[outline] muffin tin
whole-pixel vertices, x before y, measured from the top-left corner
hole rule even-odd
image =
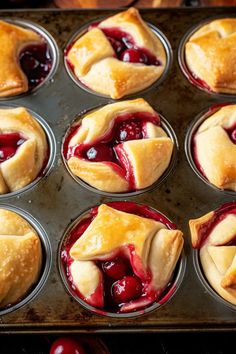
[[[54,76],[43,85],[41,89],[26,95],[12,98],[11,102],[15,105],[22,105],[39,114],[50,126],[56,138],[57,150],[55,162],[50,174],[24,193],[17,196],[4,198],[4,202],[21,208],[35,217],[45,230],[49,237],[53,254],[51,271],[47,280],[37,297],[22,307],[0,317],[0,327],[2,332],[65,332],[142,332],[204,330],[234,330],[236,325],[235,311],[215,299],[207,292],[198,278],[193,260],[188,220],[200,216],[224,203],[235,199],[235,195],[227,193],[211,188],[197,177],[187,162],[184,150],[184,143],[188,129],[197,115],[212,105],[224,102],[224,97],[212,95],[195,87],[186,79],[179,66],[177,56],[181,39],[193,25],[212,18],[213,8],[190,9],[148,9],[141,12],[142,16],[147,22],[160,29],[169,40],[173,51],[173,62],[168,74],[160,85],[152,87],[139,94],[131,95],[145,98],[154,109],[163,115],[175,131],[180,147],[177,156],[177,163],[164,182],[157,188],[139,195],[122,198],[148,205],[158,210],[172,220],[185,235],[185,243],[184,247],[187,260],[186,271],[178,290],[168,303],[151,312],[136,318],[113,318],[96,315],[80,306],[66,291],[60,276],[58,266],[58,255],[59,245],[67,226],[85,210],[103,202],[117,200],[117,196],[108,197],[89,190],[75,182],[68,173],[63,163],[60,152],[63,137],[75,116],[98,105],[104,105],[113,101],[107,98],[92,94],[78,87],[67,73],[63,60],[63,51],[71,37],[86,24],[108,16],[116,12],[108,10],[63,11],[59,10],[21,11],[2,11],[1,18],[17,18],[22,20],[26,19],[42,26],[54,37],[60,50],[59,66]],[[214,10],[214,16],[236,16],[236,8],[218,8]],[[236,97],[232,96],[229,101],[236,102]]]

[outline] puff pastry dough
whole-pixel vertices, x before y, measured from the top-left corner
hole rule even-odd
[[[236,247],[235,243],[236,227],[236,204],[232,203],[232,208],[227,211],[218,212],[220,211],[211,212],[197,219],[194,219],[189,221],[193,247],[200,249],[199,254],[203,271],[209,283],[216,292],[223,298],[236,306]],[[202,233],[204,229],[206,233]]]
[[[236,105],[229,105],[221,108],[215,113],[213,114],[202,123],[195,134],[194,140],[195,148],[195,155],[207,179],[218,188],[236,191],[236,141],[232,140],[229,133],[232,129],[236,130]]]
[[[190,37],[185,47],[185,59],[188,67],[192,74],[205,82],[209,86],[212,91],[220,93],[227,93],[234,94],[236,90],[236,18],[227,18],[215,20],[203,26]]]
[[[19,55],[23,48],[31,44],[39,44],[43,43],[43,39],[36,32],[8,23],[4,21],[0,21],[0,42],[1,46],[0,67],[0,97],[4,97],[17,95],[28,91],[28,82],[27,78],[21,68],[19,61]]]
[[[27,221],[14,212],[4,209],[0,209],[0,307],[4,307],[13,304],[24,297],[33,285],[37,282],[41,270],[42,256],[41,243],[37,234]]]
[[[114,146],[119,161],[113,162],[108,164],[106,161],[98,162],[88,160],[72,153],[67,156],[68,161],[68,166],[73,174],[77,176],[90,185],[98,189],[103,191],[116,193],[128,191],[131,189],[142,189],[151,185],[162,175],[167,168],[171,159],[173,148],[173,143],[161,127],[151,122],[144,122],[145,130],[145,138],[140,140],[129,140]],[[82,144],[85,146],[95,146],[102,140],[104,136],[108,136],[116,124],[116,120],[119,115],[127,114],[128,120],[133,113],[147,113],[158,119],[158,115],[146,101],[142,99],[130,100],[107,105],[86,115],[82,119],[81,124],[79,128],[69,141],[69,150],[73,152],[76,148]],[[127,163],[132,171],[132,183],[134,184],[131,188],[130,177],[127,167]],[[127,161],[126,166],[122,165],[122,160]]]
[[[110,96],[115,99],[117,99],[129,94],[137,92],[148,87],[158,79],[162,74],[166,65],[166,55],[164,47],[159,39],[145,23],[135,8],[130,8],[127,10],[117,14],[99,23],[97,27],[90,30],[76,41],[70,49],[67,55],[67,59],[73,67],[75,74],[82,83],[96,92]],[[152,56],[157,58],[160,65],[146,65],[143,63],[136,63],[126,62],[119,60],[109,40],[105,34],[106,29],[118,29],[124,33],[134,41],[133,47],[147,50]]]
[[[14,155],[0,164],[0,194],[3,194],[19,190],[33,181],[37,177],[44,165],[48,154],[48,146],[45,132],[39,124],[24,107],[17,107],[19,108],[0,109],[0,146],[1,144],[1,134],[17,133],[25,139],[24,143],[18,147]]]
[[[74,283],[87,302],[94,304],[91,298],[95,292],[99,291],[102,299],[99,303],[103,303],[102,287],[101,282],[103,282],[101,272],[96,264],[96,260],[107,260],[113,259],[122,252],[129,258],[134,272],[137,276],[148,283],[149,291],[154,291],[158,294],[164,290],[170,280],[182,250],[183,244],[182,232],[178,230],[169,230],[163,223],[159,222],[115,209],[105,204],[99,206],[97,215],[79,239],[73,245],[70,250],[70,255],[73,260],[70,270]],[[144,305],[143,302],[148,300],[143,298],[129,304],[125,304],[122,311],[127,311],[134,307],[137,308]]]

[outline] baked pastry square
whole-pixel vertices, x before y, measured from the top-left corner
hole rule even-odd
[[[90,27],[86,33],[77,39],[69,49],[66,58],[73,70],[76,77],[89,88],[94,91],[111,97],[115,99],[140,91],[148,87],[156,81],[162,74],[166,65],[166,54],[163,45],[159,39],[142,19],[137,9],[131,7],[127,10],[110,17],[93,26]]]
[[[40,125],[28,111],[23,107],[16,108],[12,108],[0,109],[0,194],[3,194],[19,190],[34,181],[44,167],[48,157],[48,145],[45,132]]]
[[[201,173],[208,179],[210,183],[221,189],[227,189],[236,191],[236,105],[228,105],[220,108],[206,119],[199,127],[194,135],[193,144],[193,156],[196,164],[199,168]]]
[[[42,254],[41,243],[39,237],[35,231],[26,220],[14,212],[4,209],[0,209],[0,307],[3,307],[11,305],[24,298],[33,285],[37,282],[40,273],[42,261]]]
[[[203,272],[207,280],[214,290],[223,298],[236,306],[236,246],[235,242],[236,228],[236,203],[232,202],[224,205],[215,211],[210,212],[197,219],[190,220],[189,223],[193,247],[199,249],[199,256]]]
[[[172,229],[168,229],[166,225],[159,221],[138,215],[142,209],[136,214],[132,213],[130,208],[128,212],[111,207],[112,205],[101,204],[98,208],[94,217],[89,220],[87,227],[80,237],[68,248],[68,271],[73,284],[84,301],[98,308],[106,308],[111,301],[119,305],[121,312],[128,312],[145,307],[158,300],[172,278],[174,270],[181,253],[183,245],[182,231]],[[124,294],[120,294],[120,288],[125,289]],[[108,300],[110,292],[112,292],[112,300]],[[122,208],[122,201],[118,207]],[[145,209],[148,216],[148,211]],[[125,209],[125,202],[123,208]]]
[[[174,143],[160,126],[160,119],[158,115],[148,103],[142,99],[129,100],[110,104],[86,114],[78,123],[75,123],[67,136],[64,145],[64,156],[71,172],[85,182],[95,188],[102,191],[116,193],[137,190],[145,188],[151,185],[160,178],[169,165],[173,150]]]
[[[27,92],[29,88],[28,81],[27,77],[21,67],[19,59],[20,54],[23,49],[24,48],[32,44],[43,44],[44,42],[41,36],[32,30],[26,29],[4,21],[0,21],[0,43],[1,47],[0,66],[0,97],[12,96]]]
[[[212,21],[205,25],[204,25],[189,38],[185,46],[185,60],[189,70],[195,78],[199,78],[208,86],[211,91],[219,93],[226,93],[235,94],[236,90],[236,18],[224,18]]]

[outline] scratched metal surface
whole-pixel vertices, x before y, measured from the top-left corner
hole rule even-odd
[[[64,133],[76,114],[85,109],[112,101],[88,93],[76,86],[67,74],[62,59],[63,48],[70,37],[78,28],[86,23],[114,13],[108,10],[76,11],[46,10],[1,12],[1,17],[16,17],[33,21],[45,27],[55,38],[59,46],[61,55],[59,67],[53,81],[32,95],[3,102],[26,106],[40,114],[50,125],[56,137],[57,145],[56,163],[49,176],[33,189],[19,197],[4,199],[5,203],[18,206],[31,213],[42,225],[48,233],[53,251],[53,264],[47,283],[37,297],[25,307],[0,318],[0,332],[65,332],[154,331],[219,330],[223,331],[236,329],[236,313],[211,297],[201,285],[194,270],[188,225],[188,219],[201,215],[227,201],[234,200],[233,196],[218,192],[206,185],[196,176],[187,163],[184,151],[184,141],[186,132],[190,123],[198,113],[212,104],[225,101],[191,86],[180,71],[177,60],[177,48],[182,37],[189,28],[200,21],[216,15],[228,15],[236,14],[236,8],[208,8],[203,9],[166,9],[141,11],[144,19],[160,28],[170,41],[174,54],[173,65],[165,81],[159,86],[147,91],[143,97],[170,122],[177,135],[180,146],[177,163],[174,170],[162,186],[155,190],[129,199],[147,204],[159,210],[175,222],[185,235],[185,253],[187,257],[187,264],[185,276],[180,288],[170,302],[150,314],[134,319],[111,319],[89,313],[67,294],[58,272],[57,259],[58,244],[67,225],[83,211],[96,204],[113,199],[104,197],[84,189],[73,180],[64,167],[60,155],[61,141]]]

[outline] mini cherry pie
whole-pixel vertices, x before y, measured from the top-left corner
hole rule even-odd
[[[200,260],[203,272],[206,278],[214,290],[223,298],[236,306],[236,241],[236,202],[232,202],[225,204],[215,211],[212,211],[197,219],[190,220],[189,222],[193,247],[200,250],[199,253]]]
[[[191,75],[190,80],[197,85],[214,92],[236,94],[236,63],[235,59],[236,45],[236,18],[225,18],[212,21],[205,25],[204,25],[189,38],[185,46],[185,60]]]
[[[227,189],[236,191],[236,105],[227,105],[215,110],[213,106],[212,113],[200,126],[195,133],[192,146],[194,162],[200,171],[212,184],[221,189]]]
[[[0,42],[1,46],[0,67],[0,97],[4,97],[18,95],[27,92],[42,82],[48,74],[52,65],[52,61],[46,41],[37,33],[31,30],[4,21],[0,21]]]
[[[12,108],[0,109],[0,194],[2,194],[17,191],[26,186],[36,179],[43,170],[48,160],[48,145],[45,133],[40,125],[26,109],[22,107]]]
[[[131,312],[148,307],[154,302],[160,300],[170,290],[174,272],[183,247],[183,241],[182,232],[175,229],[175,225],[159,213],[145,206],[130,202],[115,202],[107,204],[103,204],[90,210],[86,217],[82,218],[68,234],[62,248],[61,255],[65,273],[73,292],[83,300],[96,308],[111,312],[124,313]]]
[[[145,188],[157,181],[167,168],[170,162],[174,145],[172,140],[167,136],[165,132],[160,126],[160,117],[144,99],[136,99],[135,100],[119,102],[107,105],[103,107],[85,115],[80,121],[75,123],[65,138],[63,149],[63,153],[69,168],[73,175],[77,176],[91,186],[103,191],[116,193],[137,190]]]
[[[76,40],[66,51],[66,60],[76,76],[84,85],[96,92],[110,96],[115,99],[140,91],[148,87],[156,81],[162,74],[166,65],[166,54],[163,45],[159,39],[142,19],[135,8],[130,8],[123,12],[119,13],[89,27],[87,32]]]
[[[35,231],[25,219],[16,213],[5,209],[0,209],[0,286],[0,308],[10,306],[23,298],[37,281],[40,273],[42,261],[42,254],[41,243],[39,237]]]

